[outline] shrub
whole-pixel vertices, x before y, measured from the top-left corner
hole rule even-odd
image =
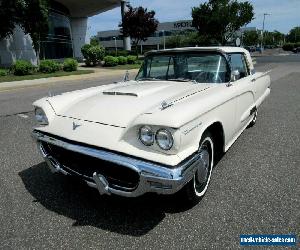
[[[296,44],[291,43],[287,43],[282,46],[283,50],[288,51],[292,51],[295,45]]]
[[[98,39],[96,37],[92,37],[90,40],[90,45],[94,46],[98,46],[100,44]]]
[[[115,50],[106,50],[105,52],[105,56],[116,56],[116,54]]]
[[[127,57],[130,53],[129,51],[123,50],[118,50],[117,52],[117,56],[122,56]],[[108,56],[108,55],[111,56],[116,56],[116,51],[111,49],[110,50],[106,50],[105,55]]]
[[[300,46],[300,42],[298,42],[294,44],[294,48],[299,48]]]
[[[103,60],[105,53],[105,48],[99,45],[97,45],[93,46],[89,44],[85,44],[81,49],[81,51],[85,59],[85,62],[87,66],[94,66],[98,64],[101,60]]]
[[[0,69],[0,76],[4,76],[8,75],[8,70],[4,69]]]
[[[72,58],[68,58],[64,60],[63,66],[63,70],[68,72],[75,71],[77,70],[78,64],[77,60],[76,60]]]
[[[118,65],[119,60],[117,59],[119,58],[111,56],[108,56],[104,57],[104,66],[109,67],[115,66]]]
[[[125,50],[118,50],[118,54],[117,52],[118,56],[123,56],[124,57],[128,56],[129,52]]]
[[[129,55],[127,58],[127,63],[130,64],[135,64],[137,59],[136,56]]]
[[[60,70],[61,69],[61,65],[58,63],[52,60],[42,60],[40,63],[39,70],[40,72],[45,73],[53,73]]]
[[[119,65],[123,65],[127,64],[127,58],[123,56],[119,56],[118,59],[118,63]]]
[[[17,60],[14,65],[13,65],[11,69],[14,75],[20,76],[24,75],[28,75],[33,73],[35,70],[37,68],[28,61],[22,60]]]
[[[88,58],[88,50],[93,46],[89,44],[86,44],[81,47],[81,52],[83,56],[85,59]]]

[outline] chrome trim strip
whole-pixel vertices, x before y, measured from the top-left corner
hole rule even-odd
[[[183,134],[186,135],[195,129],[202,125],[202,122],[201,122],[196,125],[190,128],[183,131]]]
[[[109,91],[105,91],[101,93],[103,93],[103,95],[116,95],[125,96],[129,96],[138,97],[138,95],[134,93],[126,92],[119,92]]]
[[[62,147],[68,150],[83,154],[114,163],[131,169],[137,172],[140,177],[140,181],[136,189],[125,191],[113,188],[103,183],[108,183],[105,177],[96,173],[94,175],[91,179],[91,181],[86,181],[87,185],[97,188],[100,193],[106,193],[104,194],[112,193],[123,196],[130,197],[134,197],[139,196],[147,192],[153,192],[163,194],[171,194],[176,192],[182,188],[187,182],[191,180],[196,170],[196,166],[201,155],[196,154],[188,160],[172,169],[161,165],[146,161],[140,160],[99,149],[90,148],[90,147],[72,144],[55,138],[35,130],[31,133],[33,137],[37,142],[39,150],[50,168],[56,172],[61,172],[64,174],[72,174],[72,172],[67,172],[68,168],[66,167],[63,169],[53,157],[47,154],[41,145],[41,141],[61,147]],[[91,182],[94,178],[95,183]]]

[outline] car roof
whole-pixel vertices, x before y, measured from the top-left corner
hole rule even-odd
[[[145,56],[149,55],[173,53],[180,52],[202,52],[200,51],[206,52],[210,52],[229,53],[242,53],[246,54],[247,62],[251,71],[254,70],[254,66],[249,51],[245,49],[240,47],[220,46],[216,46],[214,47],[189,47],[179,48],[160,50],[153,50],[146,53],[145,52]]]
[[[160,50],[153,50],[146,53],[145,55],[158,53],[181,52],[194,52],[203,51],[212,52],[231,53],[246,53],[247,51],[246,49],[238,47],[220,46],[216,47],[189,47],[179,48]]]

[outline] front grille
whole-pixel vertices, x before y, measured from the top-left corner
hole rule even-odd
[[[94,172],[102,175],[108,180],[109,186],[117,189],[124,190],[134,190],[137,186],[139,182],[139,174],[135,171],[127,167],[93,157],[87,155],[64,149],[64,148],[54,145],[48,143],[42,142],[42,145],[45,151],[57,160],[61,166],[63,168],[68,172],[79,176],[88,181],[93,181],[92,177]]]

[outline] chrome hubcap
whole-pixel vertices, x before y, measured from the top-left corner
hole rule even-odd
[[[208,176],[209,167],[210,161],[210,156],[208,150],[204,149],[203,148],[200,152],[200,157],[199,164],[197,169],[196,176],[197,184],[202,185],[200,184],[206,183]]]

